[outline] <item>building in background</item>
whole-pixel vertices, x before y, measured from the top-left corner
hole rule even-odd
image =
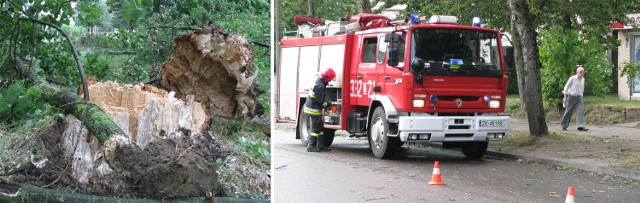
[[[625,76],[620,76],[621,69],[626,61],[627,62],[640,63],[640,13],[636,13],[627,15],[631,21],[631,22],[625,25],[621,23],[613,23],[613,34],[617,36],[621,43],[617,50],[617,54],[615,51],[612,57],[614,65],[618,66],[618,97],[622,100],[640,100],[640,75],[632,79],[631,92],[627,81],[630,79]]]

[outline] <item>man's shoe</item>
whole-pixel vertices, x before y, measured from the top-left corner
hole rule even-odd
[[[567,131],[567,128],[562,128],[563,131]]]
[[[588,131],[589,129],[583,127],[579,127],[578,129],[577,127],[577,130],[582,131]]]

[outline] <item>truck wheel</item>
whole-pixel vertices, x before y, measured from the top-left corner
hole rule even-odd
[[[376,158],[384,159],[388,159],[392,157],[398,145],[399,140],[387,136],[388,132],[388,124],[386,119],[386,115],[382,107],[378,107],[374,112],[370,123],[369,134],[369,141],[370,147],[373,153]]]
[[[305,146],[307,146],[308,145],[309,137],[311,134],[311,117],[304,113],[301,113],[299,120],[298,125],[299,136],[302,144]]]
[[[323,141],[324,146],[329,147],[330,147],[333,142],[335,135],[336,130],[332,129],[329,129],[325,128],[324,131],[324,136]]]
[[[479,159],[483,157],[487,150],[488,146],[488,142],[464,142],[466,143],[461,143],[461,148],[463,153],[467,159]]]

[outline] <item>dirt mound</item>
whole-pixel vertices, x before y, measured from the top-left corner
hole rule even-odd
[[[129,183],[136,183],[129,186],[129,191],[139,197],[152,198],[158,199],[163,198],[176,198],[200,196],[205,196],[209,197],[218,196],[226,196],[218,180],[217,174],[211,163],[215,158],[220,156],[219,151],[219,147],[209,134],[202,134],[189,137],[172,138],[159,140],[151,143],[142,152],[139,148],[131,147],[127,147],[121,148],[120,156],[116,157],[116,160],[124,170],[124,173]]]
[[[84,166],[88,173],[92,173],[100,167],[82,165],[75,162],[85,158],[74,152],[71,157],[59,155],[69,153],[65,146],[65,136],[62,128],[66,125],[75,125],[59,123],[52,126],[42,134],[42,145],[45,152],[45,156],[49,161],[44,168],[40,169],[34,166],[14,177],[14,181],[52,188],[69,192],[76,192],[116,197],[166,199],[190,197],[203,197],[226,196],[218,180],[218,176],[212,163],[216,158],[224,156],[219,145],[210,134],[195,134],[191,136],[171,137],[150,142],[144,150],[134,145],[125,145],[117,149],[115,161],[108,166],[112,172],[99,175],[87,176],[79,176],[71,169],[75,166],[80,165]],[[87,177],[86,183],[78,177]],[[91,138],[92,136],[84,134],[85,138]],[[89,141],[88,146],[96,143]],[[86,140],[81,140],[77,143],[81,143]]]

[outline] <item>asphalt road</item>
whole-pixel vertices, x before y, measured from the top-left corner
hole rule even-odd
[[[619,179],[568,169],[558,170],[553,166],[487,157],[477,161],[466,160],[461,152],[431,147],[405,146],[397,152],[393,160],[377,160],[371,153],[366,140],[343,137],[336,137],[331,152],[313,153],[308,152],[295,137],[295,131],[288,129],[275,129],[272,134],[273,198],[273,202],[453,202],[564,202],[568,186],[574,185],[576,202],[636,202],[640,197],[640,187],[637,182],[627,182]],[[439,161],[443,181],[448,184],[444,186],[432,186],[427,184],[431,179],[434,161]]]

